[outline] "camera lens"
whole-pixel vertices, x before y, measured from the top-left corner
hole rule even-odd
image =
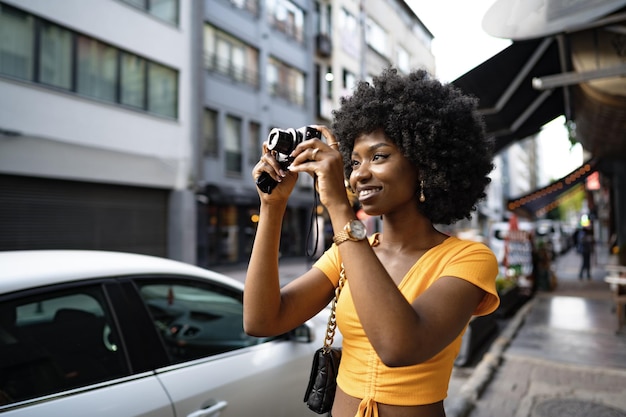
[[[268,138],[268,144],[267,146],[269,150],[273,150],[286,155],[290,154],[298,143],[299,143],[296,139],[296,131],[292,128],[284,130],[275,128],[270,131]]]

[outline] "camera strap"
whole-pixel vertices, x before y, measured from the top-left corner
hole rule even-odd
[[[313,257],[317,252],[320,233],[319,226],[317,219],[317,208],[319,205],[319,197],[317,191],[317,175],[313,175],[313,206],[311,211],[311,215],[309,227],[307,234],[305,253],[307,257]],[[310,247],[313,240],[314,242],[313,247],[311,252],[309,252]]]

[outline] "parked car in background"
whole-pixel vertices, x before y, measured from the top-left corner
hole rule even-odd
[[[328,316],[328,309],[288,334],[266,338],[250,337],[243,331],[242,316],[243,284],[226,276],[190,265],[166,259],[134,254],[93,251],[0,251],[0,413],[6,417],[31,416],[70,416],[235,417],[286,417],[312,415],[303,401],[314,351],[323,344]],[[335,345],[341,345],[341,336],[337,335]]]
[[[494,253],[499,264],[503,263],[505,255],[505,246],[506,240],[509,234],[510,225],[509,222],[496,222],[491,225],[489,229],[488,241],[488,245]],[[523,231],[530,233],[534,233],[534,226],[533,222],[521,221],[518,224],[518,228]]]

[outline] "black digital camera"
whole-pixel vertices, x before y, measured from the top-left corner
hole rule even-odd
[[[322,136],[321,131],[309,126],[305,126],[298,129],[291,128],[287,129],[283,129],[275,128],[270,131],[267,141],[267,148],[271,151],[275,151],[275,156],[282,169],[287,170],[293,159],[290,155],[297,145],[306,140],[313,139],[321,139]],[[260,190],[270,195],[278,183],[265,172],[263,172],[256,181],[256,183]]]

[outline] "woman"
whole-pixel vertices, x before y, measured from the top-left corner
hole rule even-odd
[[[497,263],[492,252],[484,244],[462,241],[438,231],[433,224],[448,224],[469,216],[484,193],[492,167],[490,145],[484,136],[484,126],[475,111],[477,104],[450,85],[443,85],[421,70],[406,76],[388,68],[370,84],[362,81],[334,114],[333,130],[316,125],[328,142],[309,140],[298,145],[292,153],[294,159],[288,171],[282,169],[270,152],[266,152],[253,170],[255,180],[264,172],[280,183],[271,194],[261,193],[260,219],[245,282],[244,303],[244,327],[250,335],[265,336],[281,334],[303,323],[324,308],[332,298],[343,266],[347,280],[337,304],[337,324],[343,336],[343,355],[338,377],[338,387],[332,411],[332,417],[374,416],[387,417],[440,417],[445,415],[443,405],[454,360],[460,348],[462,335],[472,315],[483,315],[494,311],[499,303],[495,286]],[[328,212],[335,235],[333,244],[309,271],[282,288],[279,284],[278,254],[281,226],[288,199],[299,173],[315,174],[320,200]],[[382,233],[365,238],[346,193],[344,175],[367,215],[382,217]]]

